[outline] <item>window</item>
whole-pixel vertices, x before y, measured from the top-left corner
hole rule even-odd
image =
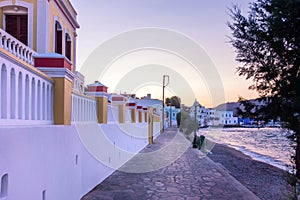
[[[35,99],[36,97],[36,91],[35,87],[36,88],[35,84],[35,80],[33,77],[31,85],[31,119],[33,120],[37,119],[35,117],[35,112],[36,110],[35,111],[36,103]]]
[[[62,54],[62,28],[60,24],[58,24],[60,23],[56,21],[55,24],[55,53]]]
[[[1,183],[0,194],[0,198],[2,198],[7,197],[8,193],[8,174],[4,174],[1,178]]]
[[[18,15],[10,14],[6,14],[5,17],[5,28],[6,32],[7,32],[22,42],[23,44],[27,45],[28,43],[28,15],[26,14]]]
[[[5,65],[3,63],[1,70],[1,118],[7,119],[5,118],[7,118],[7,70]]]
[[[78,165],[78,155],[76,155],[75,158],[75,164]]]
[[[66,34],[65,39],[65,55],[70,61],[71,59],[71,39],[69,35],[70,34]]]
[[[25,119],[28,120],[29,120],[29,107],[30,101],[29,90],[30,86],[28,85],[30,85],[29,81],[29,77],[30,76],[26,75],[25,80],[25,106],[24,104],[25,110]]]
[[[23,82],[22,84],[22,74],[23,73],[19,72],[18,85],[18,119],[22,119],[22,107],[23,109],[22,105],[23,107],[22,97],[23,93],[22,86]]]
[[[42,193],[42,200],[46,200],[46,190],[43,190]]]
[[[10,78],[11,87],[10,90],[10,103],[11,101],[10,108],[10,117],[11,119],[15,119],[16,115],[15,117],[16,99],[16,77],[14,68],[11,69]]]

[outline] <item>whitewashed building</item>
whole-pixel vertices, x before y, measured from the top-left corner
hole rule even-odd
[[[195,98],[195,103],[191,106],[189,111],[192,118],[196,118],[199,123],[199,127],[212,126],[232,125],[237,125],[238,123],[238,118],[233,116],[233,111],[223,110],[219,110],[208,108],[203,107]]]

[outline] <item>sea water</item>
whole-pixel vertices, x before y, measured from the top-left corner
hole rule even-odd
[[[217,143],[225,144],[238,150],[256,160],[258,160],[272,165],[285,170],[292,171],[293,167],[291,159],[293,152],[292,144],[291,140],[286,137],[292,134],[292,132],[286,129],[280,128],[228,128],[218,129],[217,134],[216,133],[216,129],[210,128],[208,129],[200,129],[198,133],[205,135],[209,138],[213,138]]]

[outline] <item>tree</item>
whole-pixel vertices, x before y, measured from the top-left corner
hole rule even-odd
[[[241,115],[244,118],[254,118],[256,111],[256,105],[250,101],[243,98],[244,97],[239,97],[238,103],[239,102],[241,107],[237,107],[237,115]]]
[[[191,118],[191,117],[188,112],[182,110],[180,113],[180,123],[179,130],[185,134],[186,136],[187,137],[192,140],[190,137],[191,137],[191,133],[192,133],[196,130],[198,130],[198,123],[194,120],[196,119]]]
[[[171,103],[171,99],[170,98],[166,98],[165,103],[167,105],[169,105]]]
[[[260,105],[257,103],[261,102],[265,103],[265,98],[259,98],[255,100],[247,100],[242,97],[239,97],[238,101],[240,104],[240,106],[236,108],[237,112],[237,115],[244,117],[242,118],[247,118],[259,120],[265,120],[264,114],[265,110],[265,105]]]
[[[176,96],[172,96],[170,99],[170,102],[172,106],[175,106],[175,108],[180,108],[181,106],[181,101],[180,97]]]
[[[165,103],[167,105],[175,106],[175,108],[180,108],[181,106],[181,101],[180,97],[176,96],[172,96],[171,98],[166,98]]]
[[[232,32],[232,36],[230,42],[236,50],[236,59],[241,65],[236,69],[239,75],[253,80],[253,84],[248,88],[258,91],[261,97],[266,97],[266,106],[265,111],[274,117],[279,115],[282,120],[288,123],[288,127],[294,131],[292,139],[296,142],[295,149],[295,154],[296,176],[300,179],[300,82],[300,0],[257,0],[249,5],[250,10],[247,17],[242,15],[240,8],[234,5],[230,12],[233,22],[227,23]]]

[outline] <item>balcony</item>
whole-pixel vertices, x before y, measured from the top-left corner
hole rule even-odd
[[[33,56],[37,53],[36,52],[24,44],[2,29],[0,27],[0,48],[1,48],[12,54],[19,59],[20,59],[30,65],[33,66],[34,62]]]

